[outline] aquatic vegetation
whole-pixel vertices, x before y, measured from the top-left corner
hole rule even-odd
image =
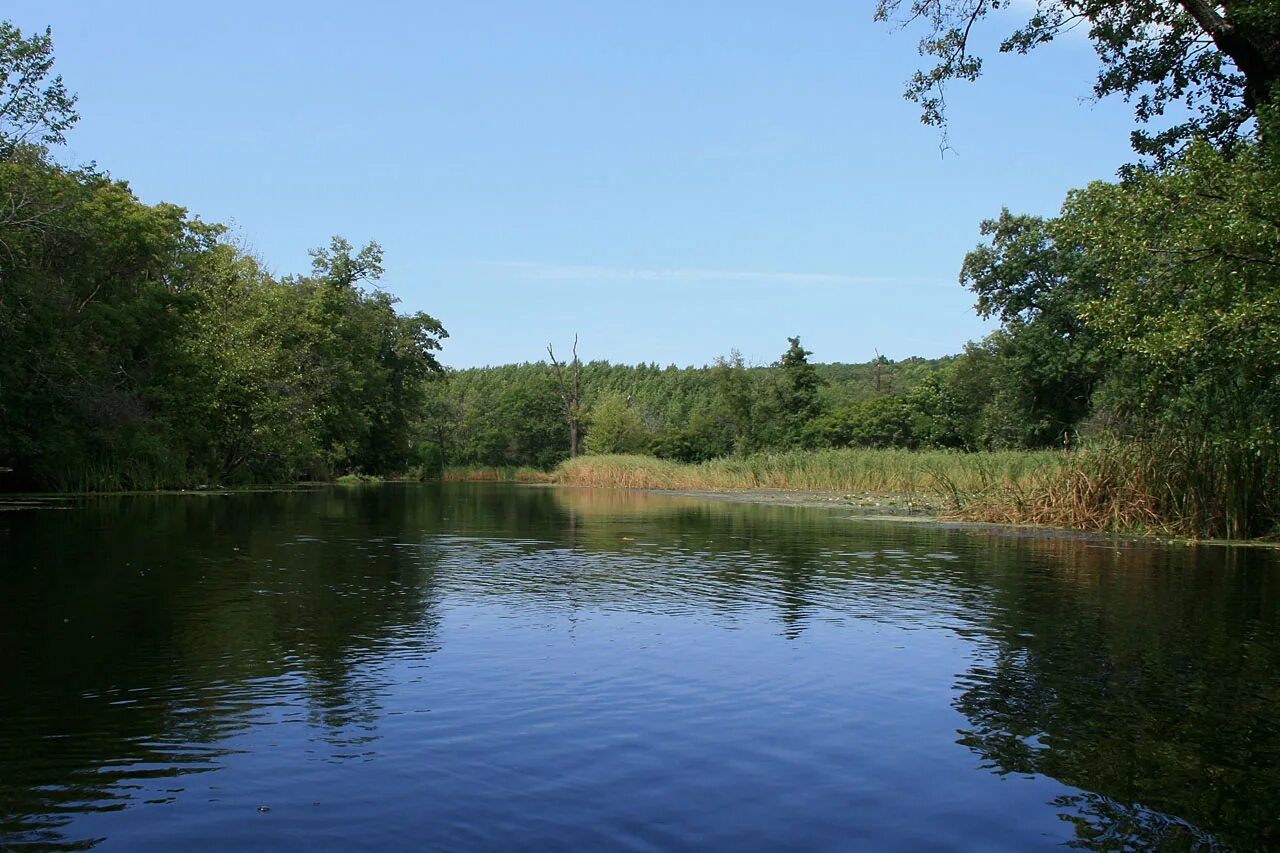
[[[721,458],[693,465],[641,456],[590,456],[564,462],[554,472],[556,483],[633,488],[708,490],[778,489],[944,496],[951,487],[967,492],[987,489],[998,483],[1030,483],[1037,471],[1058,466],[1060,454],[1050,451],[999,451],[976,453],[891,449],[854,448],[816,451],[790,451]]]

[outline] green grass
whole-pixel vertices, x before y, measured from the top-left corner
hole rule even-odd
[[[712,491],[782,490],[835,493],[851,499],[899,498],[936,509],[944,518],[1002,524],[1047,526],[1110,533],[1156,534],[1187,539],[1280,540],[1280,477],[1276,460],[1264,456],[1237,458],[1202,442],[1146,442],[1099,440],[1066,454],[1056,451],[1000,451],[967,453],[935,450],[851,449],[767,453],[688,464],[635,455],[585,456],[563,462],[549,474],[525,467],[449,469],[445,480],[544,482],[600,488]]]
[[[377,484],[383,482],[382,478],[377,476],[354,473],[350,473],[338,477],[335,482],[339,485],[348,486],[356,486],[373,484]]]
[[[569,485],[653,489],[698,490],[751,490],[758,489],[888,494],[920,497],[953,498],[955,493],[982,492],[1000,484],[1030,484],[1039,472],[1061,466],[1061,455],[1051,451],[1021,451],[970,453],[884,449],[843,449],[816,451],[792,451],[719,459],[697,464],[686,464],[642,456],[588,456],[566,461],[552,473],[556,482]]]
[[[458,482],[550,482],[553,476],[547,472],[532,467],[502,466],[466,466],[464,467],[450,467],[444,473],[441,479],[445,481]]]

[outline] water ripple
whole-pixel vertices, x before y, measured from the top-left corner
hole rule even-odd
[[[853,521],[832,512],[554,490],[424,486],[97,503],[68,513],[0,513],[0,667],[0,848],[165,850],[197,838],[222,849],[328,849],[589,848],[1028,849],[1065,843],[1090,849],[1276,847],[1280,798],[1280,568],[1268,554],[1110,544]]]

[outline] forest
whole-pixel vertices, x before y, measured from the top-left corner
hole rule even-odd
[[[572,454],[646,454],[687,463],[772,450],[857,446],[982,448],[998,444],[987,438],[978,400],[973,400],[970,420],[930,420],[928,399],[960,361],[967,371],[969,357],[894,362],[882,357],[865,364],[814,364],[796,337],[774,364],[752,366],[735,351],[706,367],[612,365],[605,361],[571,362],[560,369],[546,361],[452,371],[430,386],[425,437],[439,453],[441,465],[550,468],[572,455],[564,391],[568,390],[584,436]],[[577,394],[572,393],[572,372],[579,373]]]
[[[446,333],[440,322],[425,314],[400,314],[391,295],[370,286],[381,274],[381,249],[373,243],[358,250],[339,237],[313,252],[311,271],[275,278],[220,227],[171,204],[141,204],[126,183],[93,166],[70,168],[59,164],[51,152],[75,120],[74,98],[52,72],[51,33],[26,36],[8,23],[0,25],[0,59],[4,80],[0,113],[0,467],[0,486],[7,490],[116,490],[321,479],[350,470],[402,471],[410,467],[426,381],[442,370],[435,356]]]
[[[383,251],[335,237],[313,251],[310,271],[274,276],[224,228],[174,205],[141,203],[126,182],[95,166],[64,166],[56,154],[77,119],[74,97],[53,70],[52,33],[0,29],[0,490],[98,491],[245,485],[329,479],[342,474],[431,477],[457,466],[526,466],[547,470],[576,455],[641,454],[688,464],[772,452],[852,448],[945,449],[955,453],[1054,448],[1069,460],[1039,493],[1004,495],[1005,502],[1142,507],[1143,524],[1126,524],[1121,513],[1087,511],[1091,526],[1153,526],[1190,536],[1265,537],[1280,533],[1280,120],[1272,100],[1279,13],[1248,2],[1235,30],[1265,48],[1255,73],[1212,28],[1173,3],[1172,22],[1140,18],[1166,5],[1060,4],[1090,25],[1102,62],[1097,93],[1139,97],[1138,121],[1157,119],[1171,102],[1191,104],[1190,120],[1161,133],[1134,132],[1139,160],[1113,180],[1071,190],[1054,218],[999,211],[978,226],[980,242],[960,263],[959,281],[998,330],[949,358],[824,365],[782,329],[777,362],[756,366],[729,352],[707,367],[619,366],[548,348],[546,360],[454,371],[441,363],[445,327],[428,313],[400,313],[395,297],[378,287]],[[940,64],[911,83],[927,123],[946,125],[938,87],[979,73],[963,39],[982,12],[927,2],[932,33],[920,46]],[[1001,49],[1024,53],[1073,21],[1038,17],[1012,35]],[[1121,26],[1121,16],[1188,37],[1141,51]],[[896,3],[881,3],[881,17],[900,15]]]

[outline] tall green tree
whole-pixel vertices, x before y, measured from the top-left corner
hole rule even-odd
[[[999,407],[990,409],[986,443],[1038,446],[1056,444],[1089,414],[1092,395],[1105,370],[1105,358],[1082,314],[1086,303],[1107,297],[1107,282],[1092,271],[1083,245],[1055,239],[1051,223],[1040,217],[1012,215],[1006,208],[997,219],[984,221],[979,228],[988,241],[965,255],[959,281],[977,295],[976,309],[981,317],[999,319],[1003,329],[985,342],[1002,366],[998,392],[992,397]]]
[[[320,441],[332,470],[349,469],[371,472],[399,470],[415,461],[419,411],[425,398],[424,382],[442,369],[435,356],[447,334],[438,320],[424,313],[400,316],[395,310],[396,299],[382,290],[365,291],[360,284],[377,281],[383,274],[381,246],[372,242],[358,251],[345,239],[335,236],[328,246],[314,250],[312,276],[288,282],[298,290],[305,305],[304,323],[299,344],[308,362],[311,391],[318,403]]]
[[[774,387],[774,397],[778,413],[779,443],[785,446],[798,446],[803,442],[805,427],[822,412],[819,392],[822,382],[813,365],[807,361],[812,352],[802,348],[799,336],[788,338],[788,348],[782,355],[778,363],[777,383]]]
[[[1107,279],[1107,296],[1086,303],[1082,315],[1118,363],[1108,383],[1105,405],[1117,429],[1163,446],[1164,462],[1178,465],[1178,474],[1209,528],[1233,536],[1264,534],[1280,523],[1280,404],[1280,227],[1280,140],[1268,139],[1228,157],[1199,142],[1171,167],[1117,184],[1098,183],[1070,195],[1056,226],[1061,239],[1087,248],[1090,265]]]
[[[51,75],[54,61],[51,29],[27,37],[9,21],[0,21],[0,160],[8,160],[24,145],[46,146],[63,143],[65,132],[75,124],[79,117],[75,109],[76,97],[67,91],[60,75]]]
[[[734,449],[738,452],[753,452],[764,445],[764,435],[761,428],[765,419],[760,411],[760,399],[753,376],[748,370],[740,352],[733,350],[729,357],[717,357],[712,371],[716,392],[716,405],[730,426]]]
[[[16,187],[44,212],[39,223],[0,223],[0,423],[0,465],[16,468],[23,483],[64,483],[72,460],[108,468],[155,468],[172,457],[166,436],[157,427],[150,391],[168,353],[183,303],[181,289],[187,259],[202,250],[205,236],[188,228],[183,210],[172,205],[142,206],[123,185],[91,170],[67,171],[35,155],[0,162],[0,185],[13,192]]]
[[[651,445],[651,438],[639,413],[631,401],[622,393],[614,391],[603,395],[591,409],[585,447],[587,454],[634,454],[647,452]]]

